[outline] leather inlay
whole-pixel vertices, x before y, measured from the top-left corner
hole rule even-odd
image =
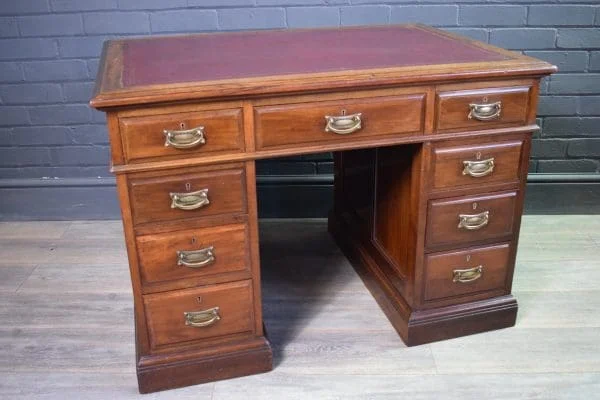
[[[266,76],[371,69],[423,65],[497,61],[511,59],[506,56],[417,27],[405,26],[355,28],[314,30],[245,32],[153,38],[127,41],[124,45],[122,87],[257,77]]]

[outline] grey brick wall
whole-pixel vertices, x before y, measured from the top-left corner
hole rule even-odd
[[[209,31],[421,22],[541,58],[558,65],[561,71],[543,84],[539,112],[542,131],[535,137],[531,170],[535,172],[599,172],[600,148],[600,4],[598,0],[511,0],[462,0],[456,1],[428,0],[146,0],[4,0],[0,2],[0,178],[81,177],[108,176],[108,151],[106,130],[103,115],[87,107],[96,72],[102,42],[110,38],[126,36]],[[323,154],[266,161],[259,163],[258,172],[263,175],[299,174],[330,174],[332,168],[331,155]]]

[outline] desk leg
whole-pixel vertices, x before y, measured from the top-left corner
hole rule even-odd
[[[422,145],[402,146],[373,150],[363,150],[339,153],[335,157],[335,196],[334,209],[329,217],[329,230],[332,235],[405,343],[410,346],[512,326],[516,323],[517,301],[509,294],[491,298],[443,307],[428,308],[423,306],[420,299],[423,285],[423,264],[425,225],[427,202],[426,190],[430,148],[428,144]]]
[[[254,161],[245,162],[247,211],[249,238],[251,279],[252,285],[254,327],[242,336],[234,337],[210,338],[206,341],[200,340],[195,343],[179,344],[152,350],[149,341],[141,287],[135,236],[131,216],[127,182],[125,175],[118,175],[117,182],[120,195],[132,278],[136,313],[136,342],[138,386],[140,393],[147,393],[219,380],[266,372],[272,370],[272,349],[265,336],[262,318],[262,303],[260,273],[260,261],[258,241],[258,226],[255,169]]]

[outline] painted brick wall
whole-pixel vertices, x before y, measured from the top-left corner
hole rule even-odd
[[[0,5],[0,178],[81,177],[107,176],[108,153],[107,136],[103,115],[87,106],[97,69],[101,44],[105,39],[124,36],[249,29],[287,28],[419,22],[432,25],[547,60],[559,66],[561,72],[544,82],[539,110],[542,131],[535,138],[531,171],[547,173],[568,172],[599,172],[600,148],[600,5],[598,0],[523,0],[501,1],[387,0],[99,0],[1,0]],[[331,173],[330,155],[312,155],[261,162],[257,168],[262,175]]]

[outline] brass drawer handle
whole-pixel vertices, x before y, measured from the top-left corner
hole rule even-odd
[[[484,227],[488,224],[489,220],[489,211],[485,211],[478,214],[471,215],[465,214],[459,214],[459,222],[458,227],[459,229],[463,228],[467,230],[476,230],[480,229]]]
[[[475,119],[481,121],[488,121],[498,119],[501,114],[502,105],[500,101],[493,103],[481,104],[477,104],[473,103],[469,104],[470,110],[468,117],[470,119]]]
[[[326,123],[325,132],[333,132],[337,134],[344,135],[352,133],[357,131],[362,128],[362,121],[361,119],[362,113],[347,115],[343,112],[341,116],[325,116]]]
[[[493,157],[488,159],[475,161],[463,161],[464,168],[462,172],[463,175],[469,175],[476,178],[485,176],[489,175],[493,172],[495,164],[495,160]]]
[[[212,325],[221,319],[219,312],[219,307],[215,307],[206,310],[194,312],[184,312],[185,325],[195,327],[207,327]]]
[[[177,208],[183,210],[194,210],[205,206],[211,203],[208,198],[208,189],[203,189],[195,192],[179,193],[169,193],[171,200],[171,208]]]
[[[479,264],[479,266],[467,269],[457,269],[453,270],[453,282],[458,283],[465,283],[472,282],[482,277],[483,271],[483,266]]]
[[[203,125],[195,128],[187,130],[164,130],[165,140],[164,147],[172,147],[178,149],[186,149],[191,148],[205,144],[206,140]]]
[[[215,262],[216,258],[214,252],[214,248],[215,247],[211,246],[206,248],[198,250],[184,251],[177,251],[177,266],[183,266],[193,268],[201,268],[209,265]]]

